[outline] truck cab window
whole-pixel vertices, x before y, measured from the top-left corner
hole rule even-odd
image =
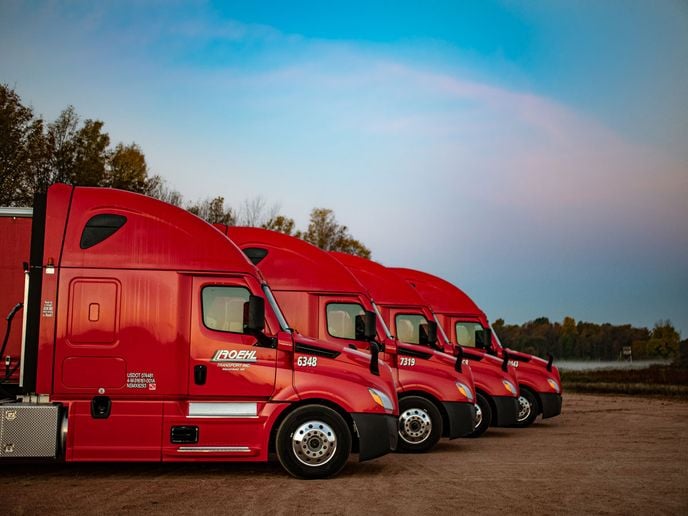
[[[462,346],[484,348],[483,337],[483,327],[479,323],[469,322],[456,322],[456,333],[458,344]]]
[[[355,339],[356,335],[355,323],[356,315],[364,315],[364,310],[361,305],[354,303],[329,303],[326,308],[326,312],[328,333],[334,337],[350,339]]]
[[[211,330],[236,333],[243,333],[244,315],[244,306],[249,300],[250,293],[248,289],[243,287],[223,286],[215,285],[213,286],[207,286],[202,289],[202,312],[204,325]]]
[[[100,214],[92,217],[88,220],[83,230],[80,241],[80,249],[86,249],[92,247],[108,238],[118,231],[127,221],[125,216],[113,214]]]
[[[428,336],[424,334],[422,326],[429,324],[427,320],[423,315],[413,314],[397,314],[395,318],[397,337],[402,342],[413,344],[427,344],[427,337],[423,343],[423,339]]]

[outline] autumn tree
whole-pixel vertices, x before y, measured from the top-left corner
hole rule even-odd
[[[236,220],[233,210],[229,207],[225,208],[224,197],[220,196],[213,198],[207,198],[192,204],[187,205],[186,209],[190,212],[202,218],[212,224],[218,223],[219,224],[234,225]]]
[[[154,188],[149,184],[148,171],[143,153],[136,144],[119,144],[113,151],[110,147],[110,137],[104,130],[104,121],[88,119],[82,123],[74,108],[70,105],[51,123],[47,124],[29,108],[23,105],[17,93],[6,85],[0,85],[0,205],[31,205],[34,193],[44,191],[52,184],[58,182],[77,185],[94,186],[108,186],[144,193]]]
[[[166,180],[159,175],[156,174],[147,180],[145,193],[149,196],[176,206],[181,207],[183,203],[183,197],[181,193],[170,186]]]
[[[119,143],[109,157],[105,184],[110,187],[129,190],[141,193],[147,193],[149,186],[147,182],[148,178],[148,170],[145,158],[139,146],[134,143],[127,145]]]
[[[282,215],[278,215],[271,218],[265,223],[261,226],[265,229],[276,231],[289,235],[293,234],[295,225],[295,221],[291,218]]]
[[[55,182],[74,184],[97,185],[103,180],[105,172],[105,164],[107,160],[106,149],[109,144],[109,136],[101,132],[104,123],[88,120],[83,127],[79,128],[80,119],[73,106],[69,106],[59,114],[56,120],[48,125],[46,137],[51,149],[51,172],[45,183],[44,188]],[[86,170],[79,170],[85,166]]]
[[[237,221],[237,225],[253,227],[264,227],[268,222],[276,217],[279,210],[279,206],[276,202],[270,206],[262,196],[258,195],[250,199],[245,199],[238,211]]]
[[[322,208],[314,208],[311,212],[309,226],[305,233],[296,235],[324,250],[340,251],[358,255],[365,258],[370,258],[371,254],[370,250],[359,241],[355,239],[349,234],[347,226],[341,225],[337,222],[334,212],[330,209]]]
[[[3,84],[0,88],[0,205],[7,206],[29,205],[33,194],[27,195],[26,189],[34,185],[36,175],[44,174],[47,166],[47,159],[46,145],[43,136],[43,121],[34,119],[33,111],[22,104],[21,100],[14,90]]]
[[[621,357],[623,348],[631,345],[634,358],[672,357],[678,355],[678,334],[669,321],[659,321],[651,331],[643,327],[634,327],[630,324],[616,325],[608,323],[600,324],[582,321],[576,322],[572,317],[565,317],[562,323],[551,322],[546,318],[542,317],[519,325],[507,324],[501,319],[495,320],[493,327],[505,346],[521,351],[529,352],[543,357],[548,353],[552,353],[558,358],[593,360],[616,360]]]

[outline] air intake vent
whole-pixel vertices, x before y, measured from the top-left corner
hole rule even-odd
[[[191,444],[198,443],[199,431],[198,426],[173,426],[171,429],[171,443],[176,444]]]
[[[244,249],[243,250],[244,253],[254,265],[258,265],[265,257],[268,253],[267,249],[261,248],[256,248],[253,247]]]

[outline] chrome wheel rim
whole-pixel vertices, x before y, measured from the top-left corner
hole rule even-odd
[[[292,448],[297,459],[303,464],[307,466],[322,466],[331,460],[336,452],[337,444],[337,439],[334,430],[327,424],[321,421],[313,420],[301,425],[297,428],[292,437]]]
[[[526,420],[530,416],[532,409],[530,402],[522,395],[518,399],[519,405],[518,422],[522,422]]]
[[[432,422],[427,412],[418,408],[412,408],[403,412],[399,417],[399,434],[402,439],[409,444],[416,445],[421,443],[428,439],[432,431]]]
[[[483,416],[482,411],[478,403],[477,405],[476,403],[475,408],[474,427],[477,428],[480,426],[483,420]]]

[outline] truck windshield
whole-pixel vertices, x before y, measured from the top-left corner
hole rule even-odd
[[[374,311],[384,330],[387,338],[389,339],[393,339],[393,337],[390,331],[381,315],[377,306],[373,301],[372,304]]]
[[[264,284],[262,287],[265,295],[271,307],[277,318],[279,323],[282,331],[292,332],[291,331],[285,317],[281,311],[275,299],[273,294],[268,286]]]

